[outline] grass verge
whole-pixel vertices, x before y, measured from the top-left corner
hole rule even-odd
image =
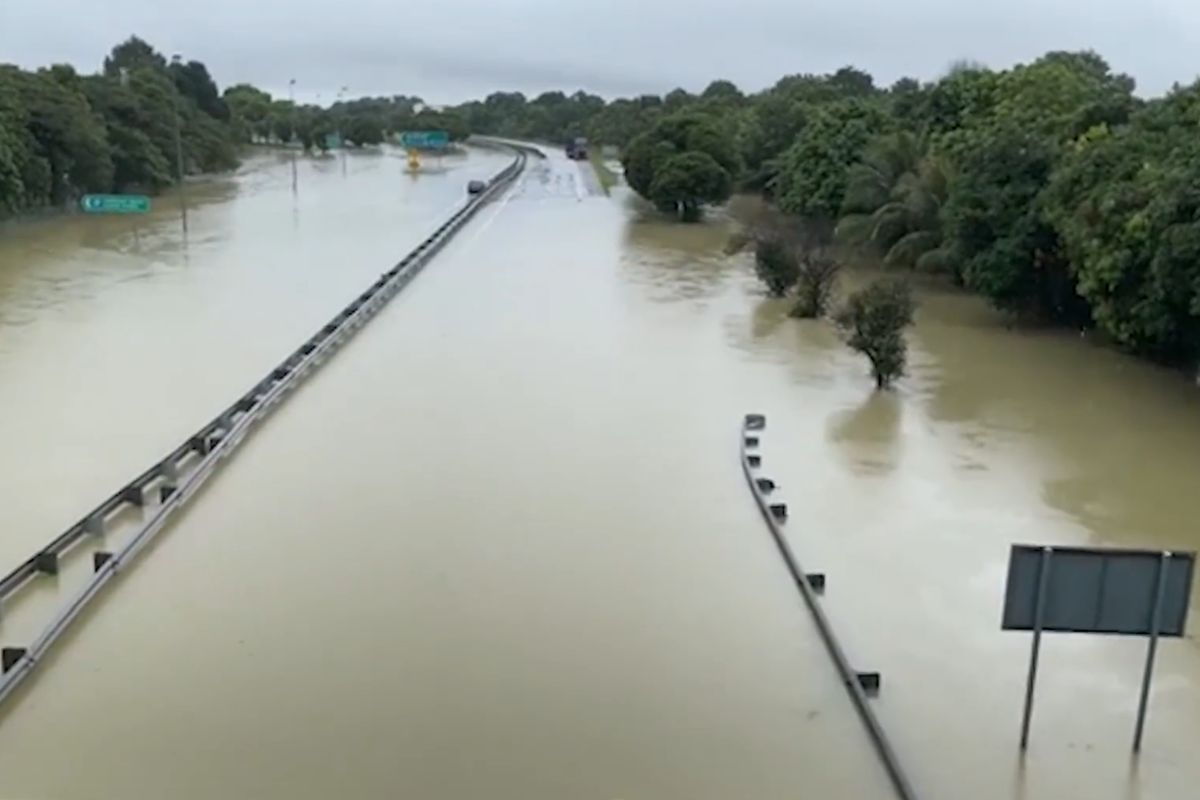
[[[618,181],[618,176],[606,164],[603,155],[597,150],[589,150],[588,154],[588,158],[596,174],[601,187],[606,195],[610,194],[610,190]]]

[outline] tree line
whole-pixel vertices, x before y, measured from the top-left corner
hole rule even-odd
[[[547,94],[529,103],[516,94],[493,95],[476,105],[486,113],[471,117],[475,129],[554,140],[580,135],[621,147],[628,185],[659,207],[684,219],[697,219],[705,205],[720,203],[736,190],[760,192],[804,225],[825,220],[837,243],[874,252],[889,269],[943,274],[1020,318],[1093,329],[1128,351],[1162,361],[1196,365],[1200,353],[1200,81],[1149,100],[1134,96],[1134,81],[1091,52],[1055,52],[1003,71],[960,62],[935,82],[905,78],[882,88],[864,71],[849,66],[829,75],[790,75],[765,90],[747,95],[728,81],[716,80],[698,95],[682,91],[602,102],[588,95]]]
[[[34,209],[68,205],[87,192],[158,192],[190,174],[218,172],[236,168],[242,144],[291,144],[307,151],[325,151],[338,139],[353,146],[379,144],[390,133],[413,129],[447,130],[453,139],[462,139],[470,132],[462,115],[428,109],[417,97],[366,98],[336,103],[329,109],[278,98],[245,83],[220,91],[203,62],[175,57],[170,60],[136,36],[115,46],[95,74],[80,74],[72,66],[59,64],[31,71],[0,63],[0,218]]]
[[[735,191],[760,192],[799,223],[827,228],[841,245],[874,251],[888,268],[943,274],[1017,316],[1095,329],[1129,351],[1169,362],[1200,363],[1200,82],[1176,88],[1147,101],[1133,95],[1134,83],[1092,52],[1055,52],[1003,71],[961,62],[935,82],[904,78],[885,88],[853,66],[826,75],[790,74],[763,91],[746,94],[729,81],[715,80],[697,95],[683,90],[608,101],[586,92],[545,92],[530,100],[518,92],[500,92],[450,108],[431,109],[415,97],[364,98],[323,107],[294,104],[243,83],[220,92],[202,62],[165,57],[136,36],[114,47],[97,74],[83,75],[63,64],[33,71],[0,64],[0,214],[66,203],[88,191],[160,190],[187,174],[232,168],[242,143],[291,143],[313,151],[327,148],[332,132],[353,145],[372,144],[405,129],[443,129],[457,140],[474,131],[557,143],[579,136],[620,148],[629,185],[663,210],[692,221]],[[176,164],[174,138],[178,120],[183,168]]]

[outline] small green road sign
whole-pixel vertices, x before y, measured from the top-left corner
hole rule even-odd
[[[401,134],[400,139],[403,146],[416,149],[429,149],[433,150],[444,149],[449,145],[449,137],[447,131],[406,131]]]
[[[141,195],[88,194],[81,197],[80,206],[83,212],[97,214],[143,214],[150,212],[151,202],[149,197]]]
[[[327,133],[324,137],[325,148],[330,150],[342,148],[343,144],[340,133],[334,133]]]

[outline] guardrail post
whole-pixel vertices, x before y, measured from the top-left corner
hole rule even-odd
[[[870,696],[877,696],[881,687],[881,675],[877,672],[858,672],[856,678],[860,686],[865,693]]]
[[[5,647],[0,650],[0,673],[6,673],[10,671],[25,655],[27,651],[26,648],[18,647]]]
[[[52,552],[44,551],[39,553],[35,557],[34,568],[40,573],[48,575],[57,575],[59,571],[58,555]]]

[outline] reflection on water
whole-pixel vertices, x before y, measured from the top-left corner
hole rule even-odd
[[[953,424],[969,447],[1022,449],[1041,466],[1044,501],[1077,519],[1101,541],[1171,547],[1196,547],[1200,537],[1187,522],[1193,513],[1190,485],[1200,470],[1200,396],[1183,376],[1094,345],[1076,335],[1060,331],[1008,330],[999,317],[983,310],[977,300],[948,292],[929,292],[922,298],[924,318],[913,334],[914,344],[929,357],[928,369],[919,370],[917,382],[932,420]]]
[[[878,475],[887,473],[899,466],[903,443],[899,436],[903,402],[896,390],[873,392],[861,405],[834,415],[828,421],[828,435],[856,474]]]
[[[742,259],[730,260],[723,251],[734,228],[725,219],[715,219],[704,225],[682,225],[665,217],[626,194],[618,194],[626,198],[633,217],[625,229],[625,239],[621,262],[623,270],[633,282],[649,287],[653,299],[662,302],[689,301],[698,302],[718,294],[731,278],[740,274]]]
[[[185,238],[179,218],[179,195],[172,191],[154,198],[150,215],[98,215],[72,214],[27,222],[17,221],[0,224],[0,327],[26,325],[43,310],[66,302],[89,299],[109,285],[148,277],[158,271],[187,266],[187,247],[205,247],[218,241],[220,235],[211,228],[201,228]],[[200,214],[215,227],[223,225],[228,203],[240,189],[237,179],[216,178],[189,184],[186,199],[193,214]],[[264,165],[259,162],[251,171],[262,172]]]

